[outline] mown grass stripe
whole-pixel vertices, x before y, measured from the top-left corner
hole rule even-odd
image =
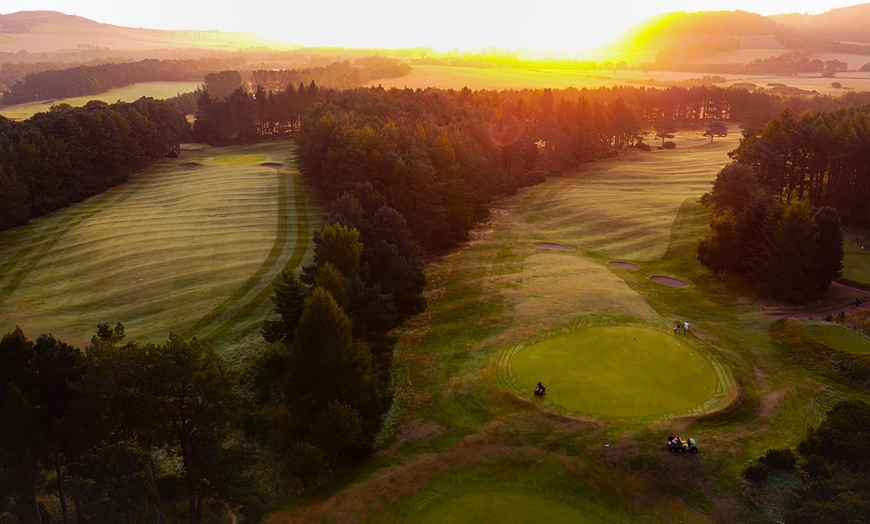
[[[305,198],[300,176],[291,176],[294,183],[296,216],[297,222],[295,240],[292,254],[281,271],[293,271],[300,265],[308,249],[308,220],[305,203]],[[228,328],[236,325],[249,316],[272,294],[274,287],[274,281],[266,286],[252,299],[236,311],[224,325],[208,334],[204,339],[211,341],[226,332]]]
[[[297,225],[293,251],[282,270],[287,272],[295,270],[302,262],[308,249],[308,238],[312,235],[308,235],[308,218],[305,207],[305,195],[302,191],[302,184],[298,176],[293,176],[295,195],[296,221]],[[272,296],[274,288],[274,282],[269,282],[256,296],[234,313],[227,323],[228,326],[233,326],[255,311],[265,300]],[[215,336],[215,332],[211,332],[206,339],[210,339]]]
[[[39,247],[35,254],[30,258],[0,290],[0,303],[14,292],[32,269],[37,266],[61,238],[78,225],[98,214],[103,210],[101,206],[93,206],[84,211],[77,207],[67,214],[72,218],[67,220],[57,217],[55,223],[37,236],[0,268],[0,279],[12,271],[35,250]],[[111,197],[102,197],[106,201],[103,205],[112,206],[121,204],[130,198],[133,194],[129,186]]]
[[[264,261],[253,275],[252,275],[227,298],[223,302],[213,309],[182,334],[182,338],[190,338],[198,333],[217,319],[259,284],[264,274],[270,269],[283,253],[288,229],[287,204],[287,179],[289,175],[282,175],[279,171],[278,182],[278,217],[275,240],[269,253]]]

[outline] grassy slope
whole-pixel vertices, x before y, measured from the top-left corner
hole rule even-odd
[[[837,397],[854,394],[841,386],[793,365],[768,338],[770,319],[753,303],[735,295],[701,269],[693,254],[697,242],[706,232],[706,213],[696,202],[736,144],[737,135],[711,143],[684,135],[677,151],[630,155],[590,165],[504,200],[466,246],[429,267],[429,310],[404,330],[396,362],[402,411],[391,442],[367,467],[310,499],[273,514],[272,522],[311,520],[326,522],[381,521],[423,522],[462,495],[518,491],[569,506],[609,521],[684,522],[763,521],[776,510],[749,507],[740,496],[739,472],[745,462],[770,447],[792,446]],[[672,326],[675,319],[691,319],[693,336],[729,365],[721,371],[730,388],[723,394],[730,407],[707,416],[638,421],[612,421],[555,415],[501,387],[499,367],[504,348],[580,323]],[[664,451],[664,436],[672,432],[697,437],[703,452],[697,456],[674,456]],[[685,279],[687,287],[672,288],[649,281],[654,273]],[[567,254],[539,249],[540,242],[558,243],[574,250]],[[615,259],[637,262],[637,272],[616,268],[607,263]]]
[[[131,340],[162,341],[172,331],[226,345],[252,329],[270,310],[270,282],[286,266],[297,268],[309,256],[311,232],[317,221],[315,206],[306,206],[301,180],[292,162],[290,142],[275,142],[238,148],[185,150],[179,159],[165,160],[122,186],[21,228],[3,233],[0,251],[0,331],[5,332],[18,325],[32,338],[45,331],[78,346],[88,342],[98,321],[123,322]],[[282,170],[258,165],[264,162],[283,163]]]

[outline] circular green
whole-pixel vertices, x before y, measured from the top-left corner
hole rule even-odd
[[[509,365],[511,371],[531,396],[536,383],[541,380],[547,388],[546,400],[573,412],[616,417],[646,417],[682,413],[697,407],[713,397],[718,388],[718,377],[710,358],[697,352],[683,340],[691,334],[672,334],[639,327],[595,327],[581,329],[527,346],[511,357]]]
[[[425,512],[420,521],[424,523],[449,523],[454,524],[490,522],[531,523],[554,522],[568,522],[586,524],[595,524],[608,522],[603,518],[583,512],[576,508],[551,500],[525,494],[510,492],[476,492],[453,497]]]

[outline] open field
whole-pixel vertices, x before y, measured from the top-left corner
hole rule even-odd
[[[619,85],[656,87],[663,88],[672,85],[692,85],[691,81],[701,79],[705,74],[651,71],[647,73],[633,70],[601,70],[527,68],[507,67],[479,68],[435,65],[414,65],[410,74],[404,77],[372,81],[369,85],[381,85],[385,87],[424,89],[428,87],[447,89],[461,89],[465,87],[476,90],[485,89],[503,90],[508,89],[546,88],[561,89],[572,87],[579,89],[588,88],[610,87]],[[721,74],[727,81],[716,86],[725,87],[738,83],[752,83],[761,88],[776,83],[834,96],[849,90],[870,90],[870,73],[862,72],[837,73],[836,78],[824,78],[817,74],[809,75],[776,76],[768,75],[737,75]],[[842,87],[837,89],[830,85],[835,81],[840,82]]]
[[[195,91],[201,84],[201,82],[146,82],[112,90],[102,94],[71,98],[36,101],[30,103],[7,106],[0,106],[0,116],[12,119],[20,120],[27,119],[39,112],[47,112],[53,105],[68,104],[74,107],[81,107],[91,100],[99,100],[110,104],[118,102],[133,102],[142,97],[148,97],[158,99],[166,99],[181,94]]]
[[[746,462],[772,447],[793,446],[837,399],[860,394],[838,382],[795,365],[767,331],[773,320],[761,305],[737,294],[700,267],[694,249],[707,230],[707,213],[697,202],[740,138],[734,133],[712,143],[690,134],[679,135],[677,150],[633,153],[589,165],[501,201],[464,247],[443,257],[428,269],[428,310],[403,330],[396,360],[399,409],[388,444],[366,467],[332,483],[328,489],[271,514],[270,522],[466,522],[484,514],[496,521],[559,520],[578,522],[764,522],[781,517],[776,507],[754,508],[741,497],[740,471]],[[578,396],[567,409],[559,395],[580,386],[571,383],[571,372],[604,379],[620,375],[605,358],[585,358],[582,353],[554,363],[577,346],[562,340],[580,341],[591,356],[604,354],[613,337],[598,342],[583,331],[591,329],[614,329],[617,336],[646,332],[673,338],[682,352],[709,352],[722,366],[716,377],[719,399],[702,407],[706,414],[652,414],[635,417],[603,415]],[[664,443],[668,434],[698,439],[699,455],[669,454]],[[518,361],[525,351],[545,348],[548,342],[556,348],[537,363]],[[674,369],[675,389],[688,392],[691,370]],[[537,379],[548,385],[548,397],[535,398],[530,391]],[[676,335],[670,329],[685,318],[691,322],[690,335]],[[655,274],[683,282],[682,288],[652,281]],[[563,374],[564,383],[541,377],[541,373]],[[651,374],[662,373],[662,366],[646,363]],[[668,360],[671,369],[693,363]]]
[[[286,141],[232,148],[186,148],[178,159],[166,159],[124,184],[87,201],[37,220],[27,226],[0,234],[0,332],[8,332],[18,324],[30,338],[47,331],[72,344],[82,346],[90,340],[98,322],[124,323],[129,339],[155,342],[165,340],[170,331],[225,344],[251,330],[271,309],[271,282],[285,267],[295,270],[312,254],[311,234],[319,219],[317,207],[307,200],[298,172],[292,161],[292,144]]]

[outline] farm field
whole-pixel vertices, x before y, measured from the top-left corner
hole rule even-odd
[[[268,522],[474,522],[484,514],[489,521],[654,522],[765,522],[781,517],[776,507],[752,508],[740,499],[742,466],[769,448],[794,446],[836,400],[858,394],[839,383],[795,365],[767,331],[774,321],[760,305],[741,297],[704,271],[695,258],[696,243],[708,232],[706,211],[697,202],[740,139],[737,132],[711,142],[691,133],[677,135],[677,150],[629,154],[588,165],[502,200],[465,246],[435,262],[427,271],[429,309],[403,330],[395,359],[400,404],[391,438],[370,464],[307,498],[272,514]],[[644,368],[662,384],[612,381],[599,384],[635,402],[624,406],[590,385],[595,379]],[[667,435],[697,438],[700,454],[668,454]],[[652,361],[663,341],[683,357]],[[531,391],[538,379],[548,386],[546,397],[535,397]],[[691,321],[689,333],[673,333],[674,324]],[[631,356],[633,343],[644,355]],[[659,407],[678,399],[671,409]]]
[[[700,79],[705,75],[697,73],[621,70],[612,71],[599,69],[591,70],[503,67],[481,68],[433,65],[413,65],[410,74],[404,77],[372,81],[368,85],[400,88],[423,89],[430,87],[445,89],[492,89],[496,90],[538,88],[562,89],[572,87],[579,89],[587,88],[612,87],[616,85],[666,87]],[[715,84],[722,88],[738,83],[752,83],[761,88],[776,83],[829,95],[836,96],[850,90],[870,90],[870,74],[863,72],[840,73],[834,78],[824,78],[819,75],[793,75],[789,76],[755,75],[717,75],[726,78],[726,83]],[[831,85],[836,80],[843,86],[836,89]]]
[[[126,183],[89,200],[0,235],[0,329],[4,334],[19,325],[29,337],[48,332],[67,342],[82,348],[94,333],[98,322],[124,323],[129,340],[161,342],[172,332],[217,343],[223,352],[271,312],[271,281],[285,268],[296,270],[312,255],[311,234],[319,219],[319,210],[306,194],[292,159],[292,143],[285,141],[249,146],[226,148],[186,147],[178,159],[166,159]]]
[[[144,82],[112,90],[102,94],[63,99],[37,101],[30,103],[7,106],[0,106],[0,115],[7,118],[20,120],[27,119],[39,112],[47,112],[53,105],[68,104],[74,107],[82,107],[92,100],[99,100],[110,104],[117,102],[133,102],[142,97],[148,97],[158,99],[167,99],[183,93],[193,92],[200,86],[202,82]]]

